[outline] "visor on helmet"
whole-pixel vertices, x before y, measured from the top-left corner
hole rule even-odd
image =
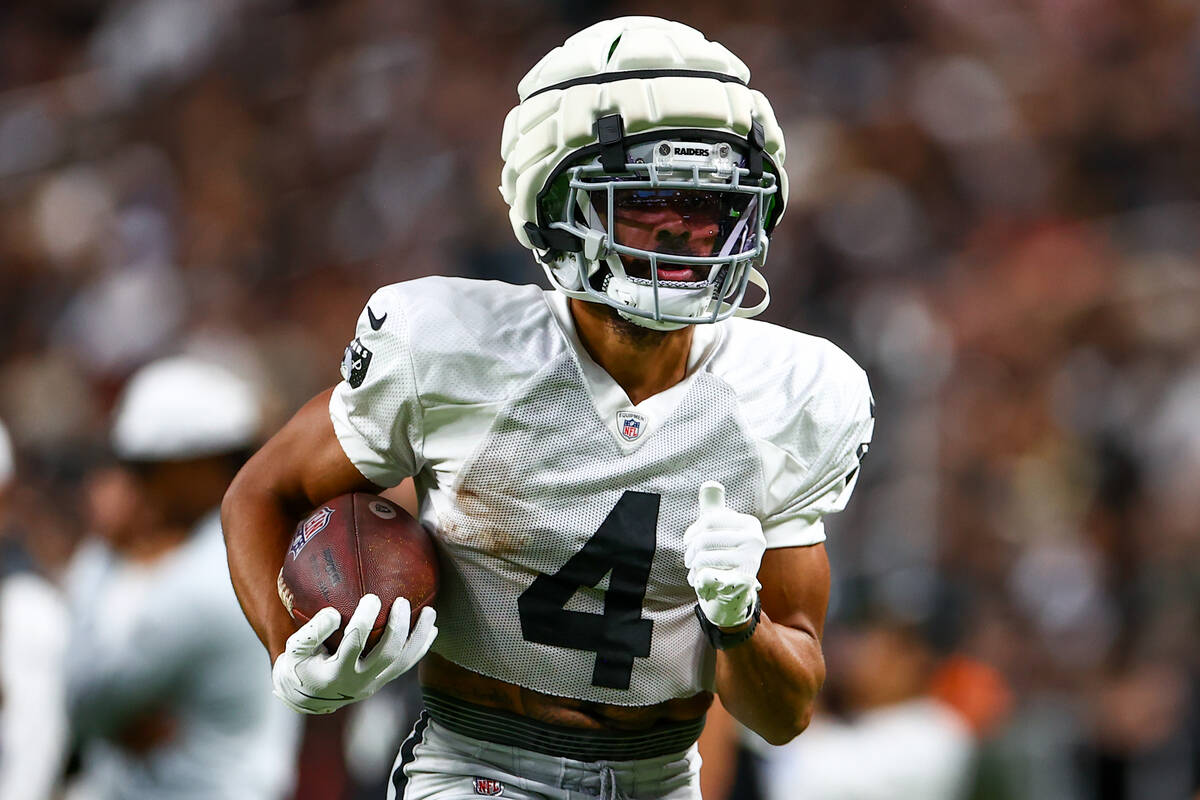
[[[613,225],[608,229],[607,191],[592,190],[588,199],[614,245],[652,250],[661,255],[710,256],[740,255],[753,251],[755,244],[748,218],[756,212],[758,197],[748,193],[702,189],[677,189],[651,188],[623,189],[618,186],[613,189]]]

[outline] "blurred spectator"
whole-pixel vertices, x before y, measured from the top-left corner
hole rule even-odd
[[[772,748],[748,732],[743,735],[757,758],[752,762],[762,800],[900,800],[919,797],[923,800],[961,800],[969,790],[975,743],[969,724],[954,708],[933,697],[929,688],[935,665],[934,656],[917,628],[878,618],[852,632],[832,633],[827,640],[830,679],[825,688],[825,711],[816,715],[808,730],[788,745]]]
[[[63,688],[63,668],[68,622],[65,606],[57,588],[45,577],[31,557],[12,536],[5,502],[14,478],[14,454],[6,427],[0,422],[0,615],[0,798],[7,800],[49,800],[61,776],[67,745],[67,729]]]
[[[228,797],[280,800],[291,792],[300,719],[272,697],[266,653],[243,618],[229,580],[217,509],[222,493],[258,436],[261,419],[258,397],[250,384],[226,370],[192,357],[174,357],[149,364],[130,379],[119,401],[112,430],[112,446],[124,468],[97,474],[91,488],[98,537],[80,545],[66,580],[73,622],[68,665],[68,697],[71,723],[82,747],[82,771],[71,800],[202,798]]]

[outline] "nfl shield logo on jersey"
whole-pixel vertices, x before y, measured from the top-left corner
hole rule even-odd
[[[617,413],[618,426],[621,436],[626,440],[631,442],[637,440],[643,431],[645,423],[645,417],[635,412],[623,411]]]
[[[501,782],[494,779],[474,778],[474,790],[477,795],[490,796],[500,796],[503,790],[503,786]]]

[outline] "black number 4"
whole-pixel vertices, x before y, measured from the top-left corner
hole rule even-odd
[[[591,685],[628,690],[635,657],[649,657],[653,621],[640,617],[655,548],[660,495],[626,490],[591,539],[553,575],[540,574],[517,600],[523,637],[527,641],[596,653]],[[564,606],[581,586],[595,587],[611,571],[602,614],[568,610]]]

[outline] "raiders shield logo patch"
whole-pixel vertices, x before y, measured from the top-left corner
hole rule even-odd
[[[360,339],[356,337],[346,348],[340,370],[342,376],[352,388],[358,388],[364,382],[372,356],[372,352],[362,344]]]

